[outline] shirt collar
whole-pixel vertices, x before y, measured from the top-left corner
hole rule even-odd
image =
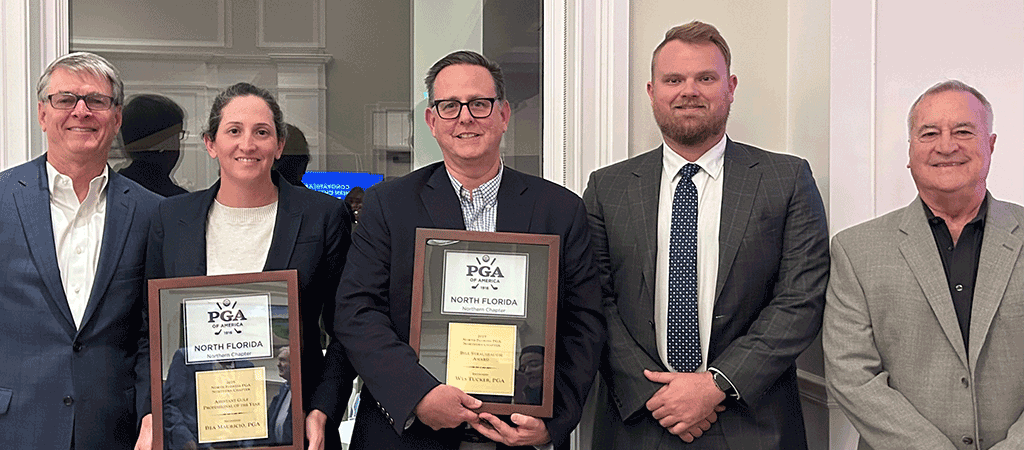
[[[47,183],[51,199],[58,196],[62,197],[70,195],[77,200],[77,196],[74,192],[73,181],[70,177],[61,173],[47,160],[45,164],[47,175]],[[100,194],[106,189],[109,177],[109,167],[104,165],[102,173],[91,180],[89,187],[89,194]]]
[[[460,199],[465,198],[468,200],[470,195],[475,202],[485,202],[481,204],[488,204],[492,202],[496,202],[497,194],[502,179],[504,165],[499,165],[499,171],[494,178],[482,184],[472,191],[466,190],[461,183],[446,170],[448,176],[452,185]]]
[[[983,200],[975,217],[966,224],[975,224],[983,226],[987,215],[988,199],[988,195],[986,195]],[[926,218],[931,225],[943,224],[946,222],[940,217],[936,216],[924,201],[921,202],[924,207]]]
[[[724,154],[727,140],[727,136],[723,136],[719,141],[694,162],[696,164],[713,179],[717,180],[722,173],[724,165]],[[666,174],[672,177],[676,176],[684,165],[690,163],[685,159],[674,151],[663,140],[663,166]]]

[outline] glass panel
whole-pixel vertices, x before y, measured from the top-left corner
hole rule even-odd
[[[162,194],[205,189],[218,179],[218,164],[208,156],[201,135],[213,99],[225,86],[244,80],[274,92],[285,113],[285,120],[295,126],[278,169],[297,180],[305,171],[330,172],[319,177],[318,185],[342,198],[353,187],[401,176],[414,169],[441,159],[440,152],[423,119],[427,93],[422,81],[428,67],[445,54],[462,48],[481,52],[502,66],[513,114],[500,148],[506,165],[530,174],[541,175],[542,0],[405,0],[332,2],[324,0],[196,0],[187,8],[157,0],[71,0],[71,50],[100,53],[121,70],[127,88],[123,130],[110,155],[111,166]],[[123,10],[145,11],[126,20]]]
[[[470,364],[465,371],[469,378],[448,375],[448,366],[462,367],[451,352],[458,339],[453,338],[452,326],[486,325],[511,327],[512,342],[507,346],[514,351],[508,372],[512,377],[505,384],[513,389],[510,394],[492,394],[484,390],[463,389],[483,401],[495,403],[541,405],[547,307],[548,245],[487,242],[428,240],[424,248],[424,279],[420,350],[421,364],[440,380],[450,385],[471,384],[474,375],[481,377],[494,376],[502,371]],[[499,288],[487,283],[514,283],[518,281],[514,275],[525,276],[524,303],[519,305],[517,299],[490,298],[489,290]],[[457,352],[482,366],[493,365],[495,358],[487,352],[498,346],[478,341]],[[459,290],[445,285],[454,269],[472,288]],[[469,274],[460,272],[468,267],[452,261],[455,256],[466,260],[468,254],[480,262]],[[525,267],[525,273],[500,274],[503,266],[507,272],[518,265]],[[446,294],[452,292],[480,292],[480,295],[468,296]]]

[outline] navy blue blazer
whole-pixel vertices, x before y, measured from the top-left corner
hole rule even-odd
[[[334,297],[351,239],[351,223],[342,201],[327,195],[301,187],[291,186],[274,171],[273,179],[278,188],[278,209],[273,236],[264,271],[294,269],[298,271],[300,306],[302,325],[302,361],[303,405],[306,410],[319,409],[337,424],[345,410],[355,374],[342,351],[325,360],[320,343],[320,317],[326,311],[324,325],[330,333],[333,327]],[[168,198],[161,202],[149,236],[147,273],[150,278],[206,275],[206,219],[220,185],[219,181],[209,189]],[[336,429],[328,424],[328,444],[335,442],[340,446]],[[328,382],[321,383],[321,377],[325,372],[329,374]]]
[[[144,273],[146,234],[159,197],[130,180],[109,169],[104,229],[94,283],[80,328],[76,328],[64,292],[55,249],[44,156],[0,173],[0,245],[4,255],[0,260],[0,374],[0,449],[67,449],[74,445],[77,449],[108,448],[132,448],[137,438],[138,417],[149,412],[148,332],[144,315],[145,304]]]
[[[338,295],[335,333],[365,384],[352,439],[352,448],[458,448],[461,430],[434,431],[417,420],[408,430],[403,427],[422,397],[440,383],[418,363],[417,356],[409,344],[415,228],[465,229],[460,204],[443,164],[437,162],[398,179],[376,185],[366,191],[359,225],[356,229]],[[563,444],[580,419],[582,406],[594,378],[605,337],[605,326],[600,304],[600,288],[592,259],[587,215],[580,198],[561,186],[505,167],[498,194],[497,231],[560,235],[561,248],[559,273],[556,368],[553,418],[545,420],[555,446]]]

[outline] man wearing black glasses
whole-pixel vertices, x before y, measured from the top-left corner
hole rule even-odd
[[[144,258],[149,219],[160,197],[109,169],[106,157],[120,125],[123,85],[115,68],[104,59],[91,53],[73,53],[48,65],[37,86],[39,124],[47,136],[48,150],[42,157],[0,173],[0,244],[5,254],[0,260],[0,383],[0,449],[117,449],[148,448],[152,436],[149,400],[148,345],[144,315]]]
[[[352,449],[503,448],[510,446],[567,447],[569,434],[579,421],[583,404],[595,374],[605,332],[596,273],[592,265],[586,212],[580,198],[562,187],[503,166],[499,146],[511,115],[499,66],[474,52],[459,51],[442,58],[429,70],[426,81],[430,103],[424,117],[442,151],[443,161],[427,166],[394,181],[379,184],[365,191],[362,212],[338,294],[335,332],[365,385],[352,438]],[[544,419],[512,413],[511,425],[490,414],[476,412],[482,402],[455,387],[443,384],[420,365],[409,341],[415,229],[436,228],[551,234],[560,235],[557,344],[553,419]],[[327,351],[340,351],[339,345]]]

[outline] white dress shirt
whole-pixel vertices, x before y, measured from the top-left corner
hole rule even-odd
[[[101,174],[90,181],[88,192],[84,200],[80,202],[75,192],[71,178],[59,172],[47,161],[46,167],[50,197],[50,209],[56,254],[63,287],[76,327],[81,328],[83,317],[88,304],[97,268],[105,223],[106,201],[106,190],[109,173],[106,165]]]
[[[702,364],[694,372],[706,371],[719,259],[719,241],[723,180],[724,157],[726,138],[724,137],[694,163],[702,168],[692,178],[698,194],[697,247],[697,275],[698,321]],[[667,357],[668,275],[672,207],[675,190],[681,178],[679,171],[688,161],[663,143],[663,171],[661,179],[658,210],[656,283],[655,302],[655,324],[659,355],[665,366],[674,371]]]

